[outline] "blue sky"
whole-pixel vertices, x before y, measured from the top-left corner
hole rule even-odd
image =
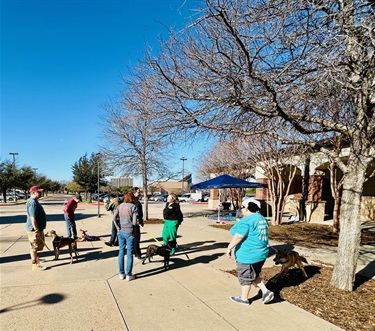
[[[179,0],[0,0],[1,10],[1,160],[12,160],[10,153],[20,153],[16,157],[17,167],[25,165],[37,168],[37,172],[55,180],[72,180],[71,166],[86,153],[98,152],[98,145],[104,143],[100,138],[102,130],[99,117],[103,112],[102,106],[110,96],[115,96],[121,89],[121,76],[126,73],[126,67],[136,63],[144,54],[145,43],[156,47],[156,37],[162,33],[166,37],[166,27],[182,28],[185,19],[189,14],[186,7],[192,3]],[[185,155],[188,159],[185,163],[185,173],[194,171],[194,160],[199,149],[193,150],[188,146],[180,151],[180,156]],[[177,170],[183,167],[177,159],[175,166]]]

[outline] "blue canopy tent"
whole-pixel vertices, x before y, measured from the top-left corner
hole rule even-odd
[[[267,188],[266,184],[259,183],[254,180],[250,181],[251,182],[247,181],[234,177],[225,174],[203,182],[196,184],[192,185],[190,189],[194,190],[211,189],[237,188]],[[218,222],[220,219],[220,208],[218,208]]]

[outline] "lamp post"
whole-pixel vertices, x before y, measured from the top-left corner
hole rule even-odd
[[[34,175],[36,180],[37,175],[36,170],[37,172],[38,168],[32,168],[34,171]]]
[[[99,195],[100,191],[100,157],[101,153],[97,153],[98,160],[97,171],[98,178],[97,179],[97,189],[98,193],[97,197],[98,205],[98,218],[100,218],[100,200]]]
[[[17,153],[13,152],[15,153],[8,153],[13,156],[13,174],[15,178],[15,172],[16,168],[15,163],[15,156],[19,154]],[[16,189],[14,186],[14,198],[17,203]]]
[[[184,157],[186,156],[183,156],[179,159],[182,161],[182,193],[181,191],[182,195],[184,192],[184,162],[188,159]]]

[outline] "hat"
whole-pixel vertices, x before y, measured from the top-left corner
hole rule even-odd
[[[44,190],[39,187],[37,186],[32,186],[30,189],[30,193],[37,192],[41,192]]]
[[[243,207],[244,205],[247,209],[249,203],[251,202],[257,205],[259,209],[261,209],[261,205],[260,201],[257,200],[253,198],[247,198],[249,199],[244,199],[246,200],[242,201]]]

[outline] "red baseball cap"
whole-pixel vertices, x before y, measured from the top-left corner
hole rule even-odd
[[[30,193],[37,192],[41,192],[44,190],[39,187],[37,186],[32,186],[30,189]]]

